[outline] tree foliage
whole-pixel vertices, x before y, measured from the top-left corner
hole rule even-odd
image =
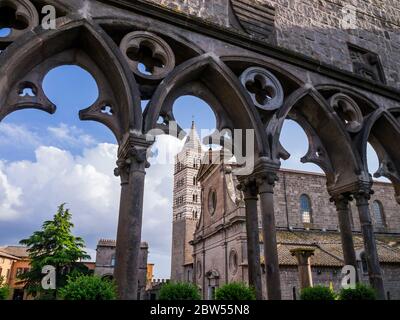
[[[59,293],[62,298],[66,300],[115,300],[117,296],[116,291],[116,287],[113,281],[101,278],[97,276],[89,275],[81,275],[76,277],[69,277],[65,286],[61,288]]]
[[[334,291],[330,288],[322,286],[316,286],[314,287],[304,288],[301,292],[301,300],[313,300],[328,301],[335,300],[336,297]]]
[[[350,289],[342,289],[339,293],[339,299],[342,300],[376,300],[376,292],[372,287],[362,284],[358,283],[354,289],[348,288]]]
[[[9,286],[5,283],[5,280],[3,276],[0,276],[0,300],[4,300],[8,299],[10,294],[10,290]]]
[[[88,271],[84,264],[77,263],[81,260],[90,258],[83,249],[85,246],[83,239],[72,234],[73,223],[71,222],[72,216],[68,209],[65,209],[65,204],[58,206],[58,210],[52,220],[44,222],[40,231],[35,231],[29,238],[21,240],[20,244],[27,246],[31,265],[31,270],[20,277],[21,281],[25,282],[25,286],[29,292],[34,294],[43,292],[41,285],[41,281],[43,277],[42,268],[47,265],[55,267],[56,271],[56,289],[52,293],[55,299],[57,296],[57,290],[65,285],[69,273],[73,271],[78,271],[84,273]],[[46,297],[50,294],[47,292]]]
[[[201,298],[198,288],[194,285],[190,283],[178,283],[170,282],[163,285],[160,290],[159,299],[162,300],[200,300]]]
[[[215,297],[216,300],[254,300],[256,299],[254,290],[250,287],[242,283],[229,283],[216,290]]]

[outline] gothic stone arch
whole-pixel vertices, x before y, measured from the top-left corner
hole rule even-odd
[[[348,215],[348,202],[355,196],[364,225],[363,231],[372,284],[382,296],[383,287],[368,205],[369,196],[372,191],[372,180],[366,164],[366,145],[368,140],[377,150],[381,164],[378,174],[388,176],[393,182],[400,202],[399,172],[400,168],[400,151],[396,144],[400,135],[399,93],[392,88],[369,81],[275,46],[270,36],[257,34],[250,37],[251,30],[242,26],[230,14],[231,26],[227,29],[147,2],[103,0],[90,2],[58,0],[0,0],[0,10],[6,10],[6,22],[1,22],[1,26],[11,27],[11,34],[0,39],[0,120],[15,111],[26,108],[34,108],[54,114],[56,108],[45,95],[42,88],[43,77],[50,69],[62,64],[76,64],[88,70],[96,80],[100,91],[98,100],[79,114],[81,119],[97,121],[108,127],[114,134],[119,145],[116,175],[121,177],[121,196],[118,228],[115,277],[121,299],[137,299],[138,255],[140,249],[145,171],[147,167],[147,150],[155,139],[154,128],[168,134],[168,123],[174,120],[172,105],[176,98],[184,94],[194,94],[207,101],[217,114],[218,129],[254,129],[254,170],[240,177],[240,188],[244,191],[248,224],[249,262],[249,278],[260,299],[261,281],[258,239],[250,236],[258,233],[257,213],[254,205],[259,199],[263,215],[264,252],[266,264],[267,291],[269,299],[281,299],[279,269],[276,244],[273,193],[280,161],[290,156],[279,142],[281,129],[285,119],[293,119],[301,125],[309,137],[310,149],[302,160],[317,163],[328,177],[328,189],[337,207],[346,264],[355,264],[356,260]],[[43,4],[54,5],[57,13],[56,30],[44,29],[39,20],[39,10]],[[19,93],[28,87],[34,93],[33,97],[23,96]],[[149,100],[149,104],[142,114],[140,100]],[[235,139],[230,144],[240,147]],[[165,123],[156,123],[161,116]],[[147,71],[139,69],[142,64]]]

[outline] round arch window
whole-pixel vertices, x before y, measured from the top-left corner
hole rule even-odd
[[[383,206],[381,202],[377,200],[376,199],[373,203],[373,212],[375,219],[375,221],[378,227],[385,227],[386,225],[386,221]]]
[[[211,189],[209,193],[208,200],[208,208],[210,215],[214,215],[215,211],[216,211],[217,201],[217,195],[215,189]]]
[[[229,257],[229,269],[232,275],[235,275],[237,273],[238,267],[238,257],[237,253],[233,248],[230,252]]]
[[[303,223],[312,223],[312,212],[311,201],[309,196],[305,194],[302,194],[300,198],[300,205],[301,219]]]

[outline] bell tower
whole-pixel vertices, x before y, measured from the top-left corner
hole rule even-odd
[[[173,196],[173,227],[171,265],[171,281],[191,282],[193,271],[193,249],[189,242],[193,240],[193,236],[201,211],[201,187],[197,180],[197,174],[200,167],[200,163],[202,155],[202,146],[193,120],[191,128],[182,151],[175,157],[174,183]]]

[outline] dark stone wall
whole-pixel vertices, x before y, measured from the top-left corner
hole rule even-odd
[[[300,207],[300,196],[304,194],[308,195],[311,201],[313,223],[308,227],[317,229],[338,230],[338,222],[336,210],[334,204],[330,201],[330,197],[326,188],[326,179],[324,175],[284,170],[278,173],[279,179],[275,188],[275,209],[276,223],[277,227],[286,227],[303,228],[305,227],[301,220]],[[400,205],[396,202],[394,190],[392,184],[375,181],[373,188],[375,192],[371,199],[370,204],[371,215],[375,229],[380,232],[387,232],[400,233]],[[372,204],[376,199],[382,203],[384,214],[386,218],[387,227],[383,229],[378,229],[373,212]],[[351,208],[354,224],[353,231],[361,231],[357,208],[354,201],[352,201]]]
[[[353,71],[353,68],[347,43],[362,47],[379,55],[388,85],[400,88],[400,2],[389,0],[318,0],[313,1],[299,0],[248,0],[247,2],[268,5],[274,7],[276,13],[275,24],[276,30],[274,36],[278,45],[348,71]],[[233,27],[232,21],[229,17],[230,0],[147,0],[162,6],[218,24],[225,27]]]

